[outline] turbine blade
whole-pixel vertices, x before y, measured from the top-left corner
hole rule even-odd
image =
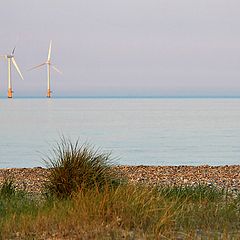
[[[47,63],[44,63],[40,64],[29,69],[27,70],[29,71],[40,67],[46,64]]]
[[[52,40],[50,42],[49,48],[47,61],[50,61],[51,56],[51,52]]]
[[[14,58],[13,57],[11,58],[14,65],[21,78],[23,79],[23,77],[17,64]]]
[[[14,54],[16,47],[17,46],[15,46],[12,51],[12,55],[14,55]]]
[[[50,66],[57,72],[61,74],[63,73],[56,67],[57,66],[52,65]]]

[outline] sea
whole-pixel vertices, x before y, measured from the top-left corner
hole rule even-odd
[[[52,150],[63,136],[73,142],[78,140],[80,144],[87,144],[100,152],[111,154],[112,163],[119,165],[227,165],[240,164],[240,98],[54,98],[50,99],[42,98],[23,98],[5,99],[1,98],[0,103],[0,168],[29,167],[45,167],[44,159],[52,155]]]

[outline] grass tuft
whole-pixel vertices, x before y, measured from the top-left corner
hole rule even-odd
[[[57,143],[53,149],[52,156],[47,158],[45,162],[47,166],[50,170],[49,180],[46,186],[46,192],[52,196],[56,196],[58,198],[62,198],[71,197],[75,193],[79,191],[84,191],[84,190],[93,188],[102,189],[104,185],[112,185],[117,183],[115,178],[111,170],[111,165],[110,154],[102,153],[87,145],[80,145],[78,140],[74,143],[73,143],[62,136],[60,143]]]

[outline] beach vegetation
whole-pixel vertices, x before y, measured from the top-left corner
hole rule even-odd
[[[75,193],[79,191],[83,191],[88,190],[93,188],[101,190],[105,185],[113,186],[118,184],[119,180],[115,177],[113,172],[111,170],[111,159],[109,153],[103,153],[86,144],[80,145],[78,140],[74,143],[66,138],[62,137],[60,143],[58,143],[53,147],[52,154],[44,160],[46,164],[49,169],[50,173],[48,181],[46,185],[46,193],[49,195],[54,196],[58,198],[62,198],[71,197]]]
[[[132,184],[122,184],[113,188],[106,184],[100,192],[98,187],[92,187],[87,191],[79,191],[74,193],[71,198],[47,198],[43,201],[31,199],[25,195],[12,195],[12,199],[7,201],[0,200],[1,211],[0,224],[0,234],[2,239],[12,238],[29,239],[99,239],[199,239],[237,239],[240,233],[240,216],[239,199],[229,193],[226,199],[226,192],[216,189],[213,195],[206,191],[201,192],[201,197],[199,197],[199,190],[193,187],[189,187],[185,190],[182,186],[178,191],[182,193],[172,194],[170,187],[154,187]],[[177,192],[177,187],[173,190]]]

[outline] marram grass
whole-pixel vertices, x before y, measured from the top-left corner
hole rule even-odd
[[[79,142],[77,141],[73,143],[63,137],[60,142],[56,144],[56,145],[53,149],[51,157],[48,157],[45,161],[50,171],[49,180],[46,186],[46,192],[51,195],[55,196],[59,198],[71,197],[75,192],[82,191],[85,189],[97,188],[100,189],[106,184],[113,185],[118,182],[111,170],[111,163],[110,154],[106,153],[101,153],[93,148],[87,145],[79,145]]]

